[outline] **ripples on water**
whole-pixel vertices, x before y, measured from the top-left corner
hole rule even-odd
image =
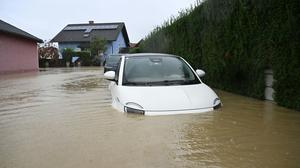
[[[0,76],[0,167],[91,167],[300,167],[300,113],[277,106],[269,102],[260,101],[219,91],[224,107],[217,111],[199,114],[167,116],[146,117],[139,115],[123,114],[111,108],[111,97],[107,88],[108,82],[103,79],[103,70],[98,68],[55,68],[40,72]]]

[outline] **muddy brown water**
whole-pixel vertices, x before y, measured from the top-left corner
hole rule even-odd
[[[269,102],[256,100],[222,91],[217,91],[224,105],[221,110],[199,114],[147,117],[139,115],[122,114],[111,107],[111,97],[107,88],[108,82],[103,79],[103,69],[95,68],[55,68],[33,73],[28,73],[0,76],[0,168],[70,168],[79,167],[88,168],[111,167],[128,167],[132,168],[151,167],[211,167],[215,168],[222,167],[300,167],[300,112],[286,109]]]

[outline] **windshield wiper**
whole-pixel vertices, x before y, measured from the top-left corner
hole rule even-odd
[[[159,86],[166,85],[164,86],[175,85],[182,85],[191,84],[195,84],[195,81],[193,80],[165,80],[163,81],[147,82],[127,82],[123,83],[123,85],[132,86]]]
[[[149,84],[156,85],[179,85],[184,84],[184,81],[182,80],[165,80],[163,81],[149,82]]]
[[[152,83],[146,82],[126,82],[124,83],[123,84],[123,85],[132,86],[152,86]]]
[[[179,84],[180,85],[184,83],[184,81],[182,80],[165,80],[162,82],[166,85],[178,85]]]
[[[126,82],[124,83],[123,84],[123,85],[134,86],[138,85],[137,84],[136,82]]]
[[[195,84],[195,80],[165,80],[160,83],[163,83],[165,85],[184,85],[191,84]]]

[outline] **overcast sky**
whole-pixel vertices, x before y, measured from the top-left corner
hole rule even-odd
[[[129,37],[131,42],[137,42],[142,38],[143,38],[154,28],[158,25],[160,25],[172,15],[177,15],[180,10],[187,8],[194,4],[195,0],[77,0],[0,0],[0,19],[13,25],[35,36],[44,40],[50,40],[69,23],[86,23],[90,20],[94,20],[95,23],[110,22],[125,22]]]

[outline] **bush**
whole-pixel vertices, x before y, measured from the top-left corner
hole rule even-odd
[[[63,51],[63,58],[65,62],[70,62],[71,64],[72,60],[72,57],[79,57],[78,61],[80,61],[82,66],[90,66],[94,64],[94,59],[91,55],[89,51],[86,51],[76,52],[71,49],[68,49],[68,48]]]
[[[39,59],[39,67],[41,68],[45,68],[46,66],[46,62],[48,63],[49,67],[65,67],[66,65],[64,60],[60,59]]]
[[[140,53],[141,52],[139,47],[134,47],[136,48],[130,48],[128,52],[129,53]]]
[[[63,58],[65,61],[66,62],[70,62],[71,64],[72,56],[74,53],[75,52],[71,49],[69,48],[65,48],[67,49],[64,49],[63,54],[62,52]]]
[[[74,52],[73,55],[79,57],[80,62],[81,60],[81,65],[84,66],[91,66],[93,63],[93,59],[91,55],[90,56],[90,52],[83,51],[81,52]]]

